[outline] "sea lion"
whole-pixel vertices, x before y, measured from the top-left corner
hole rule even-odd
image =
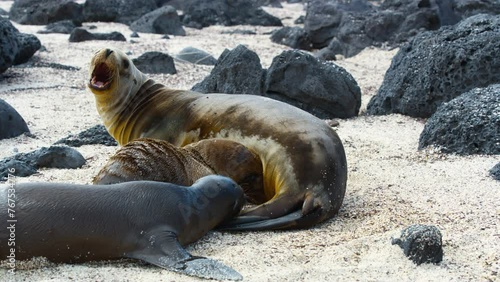
[[[10,258],[13,254],[16,260],[24,260],[39,256],[45,257],[54,262],[77,263],[91,261],[127,258],[138,259],[173,271],[204,278],[239,280],[243,278],[237,272],[217,261],[207,258],[191,256],[182,246],[194,242],[218,224],[238,214],[244,203],[244,192],[232,179],[222,176],[212,175],[201,178],[190,187],[185,187],[168,183],[148,181],[138,181],[107,185],[82,185],[59,183],[24,183],[0,186],[0,217],[5,225],[0,228],[0,259]]]
[[[129,181],[146,180],[166,182],[186,186],[190,186],[198,179],[204,176],[215,174],[226,176],[231,178],[244,190],[246,198],[250,203],[260,204],[266,201],[263,189],[262,163],[257,155],[241,144],[230,140],[218,139],[208,139],[189,144],[183,147],[177,147],[163,140],[144,138],[139,138],[120,148],[109,160],[93,179],[93,184],[111,184]]]
[[[90,63],[88,87],[95,97],[97,109],[108,131],[122,145],[138,138],[145,137],[165,140],[176,146],[184,146],[202,139],[219,138],[232,140],[242,144],[257,154],[262,161],[264,180],[264,191],[267,202],[246,211],[225,229],[246,230],[295,228],[305,228],[330,218],[336,214],[340,208],[345,194],[347,175],[347,161],[342,143],[336,132],[322,120],[293,106],[269,98],[253,95],[203,94],[190,91],[170,89],[150,79],[136,68],[130,59],[121,50],[106,48],[96,52]]]

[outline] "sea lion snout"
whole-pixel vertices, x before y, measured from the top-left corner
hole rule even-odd
[[[106,58],[110,57],[108,56],[111,55],[114,51],[110,49],[105,49],[106,56],[105,54]]]

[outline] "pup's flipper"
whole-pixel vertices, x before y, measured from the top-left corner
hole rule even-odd
[[[145,247],[144,249],[127,254],[127,257],[141,260],[160,267],[176,272],[192,276],[209,279],[222,280],[242,280],[243,278],[238,272],[220,262],[209,258],[192,256],[178,242],[176,234],[172,232],[162,232],[159,234],[148,236],[147,242],[143,242]]]

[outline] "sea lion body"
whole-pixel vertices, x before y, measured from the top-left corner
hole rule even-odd
[[[15,260],[24,260],[39,256],[46,257],[49,261],[75,263],[98,260],[110,260],[124,258],[140,259],[155,265],[175,271],[182,272],[190,267],[188,261],[195,259],[181,247],[197,240],[221,222],[230,218],[239,212],[244,202],[242,189],[230,179],[222,176],[209,176],[201,179],[189,187],[185,187],[167,183],[147,181],[139,181],[108,185],[82,185],[58,183],[20,183],[13,186],[5,185],[0,186],[0,219],[15,219],[15,222],[7,222],[8,226],[13,224],[15,237],[15,246],[8,245],[8,240],[13,230],[0,227],[0,257],[4,259],[15,249]],[[215,261],[204,258],[200,262],[212,265]],[[14,199],[15,207],[7,209]],[[15,217],[9,215],[12,210]]]
[[[265,201],[263,189],[262,163],[257,155],[241,144],[233,141],[221,139],[209,139],[189,144],[183,147],[177,147],[166,141],[156,139],[140,138],[126,144],[117,151],[100,171],[93,180],[93,184],[110,184],[131,181],[145,180],[167,182],[179,185],[190,186],[199,178],[213,174],[221,175],[232,178],[244,191],[250,203],[260,204]]]
[[[267,202],[247,211],[242,215],[257,217],[257,222],[242,224],[234,223],[229,227],[236,230],[261,229],[297,228],[308,227],[331,217],[337,213],[343,201],[347,178],[347,166],[345,154],[341,141],[335,131],[323,121],[306,112],[287,104],[264,97],[252,95],[204,94],[188,91],[170,89],[148,78],[138,70],[124,53],[115,49],[101,49],[91,60],[89,88],[95,95],[97,109],[108,131],[122,145],[138,138],[145,137],[165,140],[177,146],[183,146],[203,139],[216,138],[229,139],[242,144],[257,154],[262,162],[264,178],[264,192]],[[293,213],[293,219],[288,218]]]

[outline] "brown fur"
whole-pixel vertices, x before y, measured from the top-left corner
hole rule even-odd
[[[130,181],[145,180],[167,182],[185,186],[190,186],[201,177],[213,174],[217,174],[230,177],[243,188],[249,202],[257,204],[265,202],[265,197],[263,191],[263,184],[262,165],[259,157],[244,146],[234,141],[218,139],[203,140],[183,147],[176,147],[166,141],[144,138],[140,138],[119,149],[110,159],[93,180],[93,184],[111,184]]]

